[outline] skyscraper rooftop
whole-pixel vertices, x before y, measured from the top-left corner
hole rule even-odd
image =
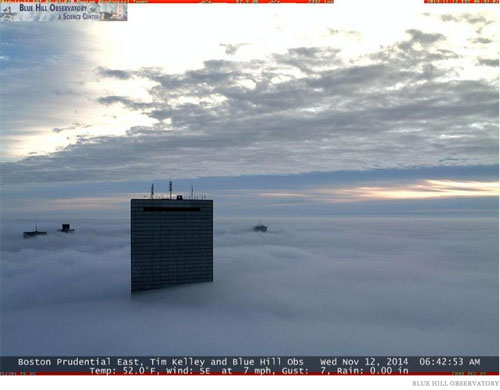
[[[151,199],[131,199],[131,292],[161,288],[178,284],[213,281],[213,200],[182,199],[182,197],[174,199],[153,199],[154,193],[152,188]]]

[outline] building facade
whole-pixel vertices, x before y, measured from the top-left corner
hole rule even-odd
[[[185,283],[208,282],[213,280],[213,200],[199,200],[141,199],[131,199],[131,292],[154,289]]]

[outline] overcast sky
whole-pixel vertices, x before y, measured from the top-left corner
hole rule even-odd
[[[116,185],[114,199],[129,197],[134,192],[132,183],[215,177],[231,178],[293,175],[298,191],[280,193],[272,185],[258,190],[260,195],[282,200],[303,198],[305,191],[327,201],[425,198],[439,192],[441,197],[491,197],[496,195],[498,154],[498,7],[440,7],[388,2],[391,12],[379,6],[340,2],[333,5],[242,8],[227,5],[207,7],[201,13],[193,6],[131,6],[127,23],[1,23],[1,134],[3,202],[5,206],[36,189],[38,197],[47,198],[47,192],[78,186],[78,196],[88,200],[103,183],[130,183],[129,187]],[[313,189],[303,179],[314,173],[373,171],[385,171],[386,183],[355,182],[350,187],[333,189],[320,182]],[[412,169],[437,169],[463,166],[463,175],[433,177],[456,182],[432,183],[425,176],[413,181]],[[409,172],[405,183],[387,182],[396,171]],[[479,167],[482,175],[466,179],[466,167]],[[361,5],[366,13],[354,12]],[[138,192],[147,192],[148,184]]]

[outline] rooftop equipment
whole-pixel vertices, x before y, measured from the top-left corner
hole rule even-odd
[[[47,235],[47,232],[42,231],[38,231],[37,228],[37,224],[35,227],[35,231],[24,232],[23,235],[24,238],[31,238],[42,235],[42,236]]]
[[[259,220],[257,225],[254,227],[254,231],[257,232],[267,232],[267,226],[262,224],[261,221],[262,220]]]
[[[62,228],[58,230],[60,231],[58,232],[68,233],[72,233],[76,230],[70,228],[70,224],[62,224]]]

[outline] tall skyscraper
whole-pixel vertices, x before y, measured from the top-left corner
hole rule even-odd
[[[153,188],[151,199],[131,199],[131,292],[161,288],[177,284],[213,281],[213,200],[178,199],[153,199]]]

